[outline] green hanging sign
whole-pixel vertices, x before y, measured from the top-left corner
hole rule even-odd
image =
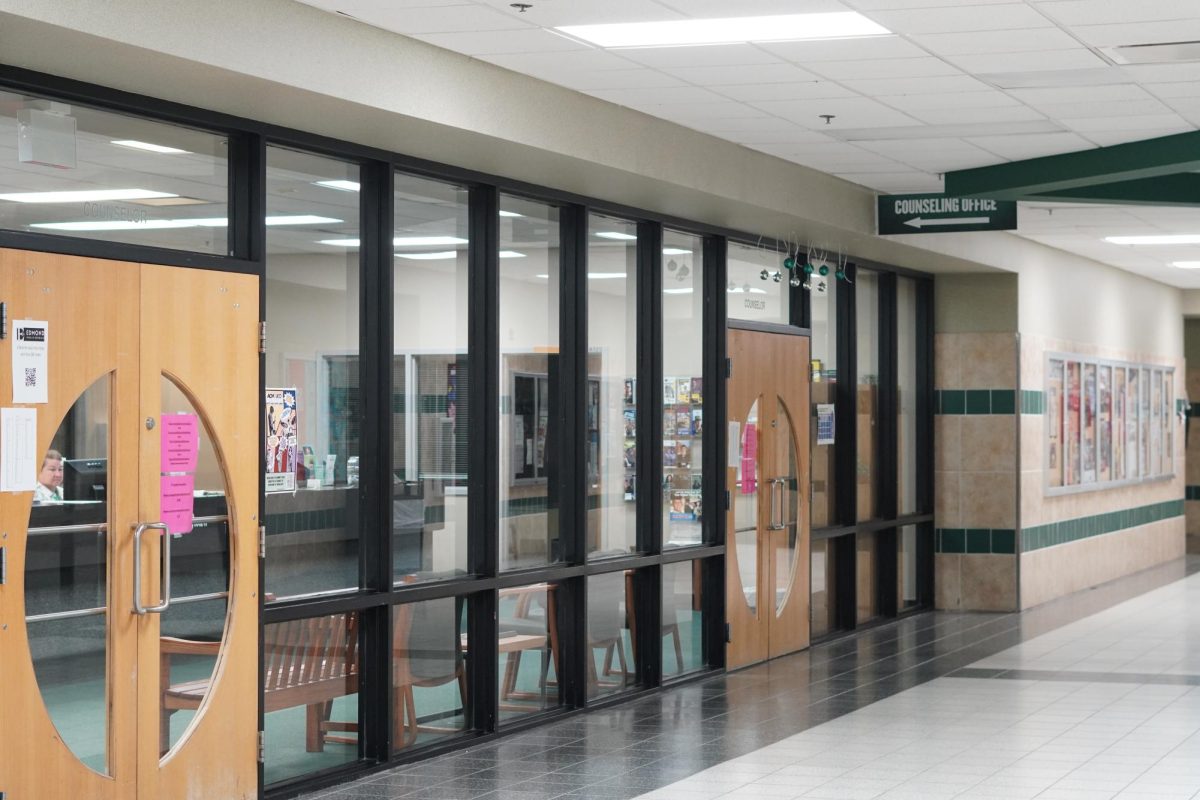
[[[902,234],[1012,230],[1017,228],[1017,201],[967,197],[954,197],[941,194],[911,194],[907,195],[880,195],[877,199],[877,233],[881,235]]]

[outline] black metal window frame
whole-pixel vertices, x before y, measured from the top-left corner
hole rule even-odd
[[[360,168],[360,378],[363,391],[360,502],[360,586],[357,591],[271,603],[261,608],[259,637],[267,624],[335,613],[358,612],[361,622],[360,759],[265,787],[259,765],[259,796],[287,797],[410,760],[461,748],[489,736],[521,730],[575,712],[622,702],[665,685],[699,678],[725,667],[723,461],[725,425],[709,424],[703,433],[705,507],[701,545],[663,549],[661,475],[662,413],[638,413],[637,555],[588,561],[584,541],[586,380],[586,233],[589,212],[618,217],[637,223],[637,381],[642,388],[662,385],[661,253],[664,228],[703,238],[703,370],[706,416],[725,419],[726,250],[728,241],[783,246],[755,235],[247,119],[0,64],[0,89],[47,96],[103,110],[221,133],[229,139],[229,256],[223,256],[38,233],[0,230],[0,247],[266,276],[266,147],[282,147],[358,164]],[[392,427],[391,403],[393,186],[397,172],[466,186],[469,200],[469,430],[472,443],[469,465],[468,576],[446,581],[398,585],[393,581],[389,507]],[[500,572],[498,547],[499,369],[499,200],[501,192],[555,205],[561,209],[560,351],[572,354],[563,373],[563,465],[559,472],[561,530],[575,532],[564,544],[564,561],[544,567]],[[469,733],[411,751],[391,752],[391,609],[398,604],[452,597],[468,598],[468,639],[496,642],[498,590],[545,581],[559,584],[563,663],[560,707],[498,726],[497,658],[472,658],[468,674]],[[633,569],[639,611],[637,685],[629,691],[589,701],[586,688],[586,578]],[[921,513],[813,532],[854,546],[852,533],[919,524],[920,609],[932,602],[932,279],[924,273],[859,261],[859,266],[918,279],[918,494]],[[660,642],[662,569],[668,564],[702,563],[704,670],[664,682]],[[837,508],[854,511],[853,383],[843,379],[837,393]],[[854,292],[838,291],[838,372],[854,376]],[[792,323],[807,328],[811,314],[804,290],[792,288]],[[894,310],[891,336],[881,336],[881,363],[895,363]],[[894,425],[880,454],[897,456]],[[661,393],[651,391],[652,408],[661,411]],[[260,319],[266,319],[266,293],[260,291]],[[260,359],[259,392],[265,384],[265,360]],[[850,596],[849,623],[839,627],[853,629],[853,600]]]

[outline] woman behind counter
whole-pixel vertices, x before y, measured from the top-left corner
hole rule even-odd
[[[51,449],[46,452],[38,477],[38,483],[35,489],[33,499],[35,503],[54,503],[63,501],[62,490],[62,484],[64,475],[63,458],[62,454],[56,450]]]

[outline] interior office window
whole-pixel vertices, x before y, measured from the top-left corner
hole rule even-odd
[[[0,155],[0,228],[224,255],[228,255],[228,143],[223,135],[117,114],[22,93],[0,92],[0,140],[14,144]]]
[[[498,592],[498,639],[497,644],[500,720],[519,718],[524,715],[558,706],[560,702],[559,681],[561,655],[558,627],[558,597],[560,585],[555,583],[539,583],[524,586],[502,589]]]
[[[394,606],[392,610],[394,638],[392,667],[393,681],[393,748],[398,751],[433,743],[464,732],[468,729],[468,684],[467,599],[462,597],[448,597]]]
[[[918,602],[917,577],[917,549],[918,525],[908,525],[899,529],[897,537],[898,556],[897,561],[898,574],[897,579],[897,609],[902,610],[916,606]]]
[[[697,560],[662,565],[662,670],[664,678],[672,678],[702,669],[704,665],[703,644],[703,596],[702,592],[704,561]],[[634,609],[630,614],[631,624],[636,625],[638,621],[635,607],[627,600],[627,607]]]
[[[859,624],[866,622],[880,615],[880,608],[878,585],[878,533],[873,532],[860,532],[856,533],[856,590],[857,604],[856,619]]]
[[[265,579],[267,600],[358,587],[359,531],[357,521],[361,407],[359,343],[360,272],[359,259],[359,168],[354,164],[271,146],[267,150],[267,255],[265,291],[268,332],[264,424],[267,430],[265,460],[267,549]],[[271,219],[308,220],[303,224],[271,224]]]
[[[631,618],[634,613],[634,574],[631,570],[592,576],[587,579],[587,657],[586,674],[588,697],[594,698],[615,694],[634,686],[637,681],[636,653],[630,628]]]
[[[702,543],[702,517],[704,502],[702,487],[704,406],[703,365],[703,239],[696,235],[664,229],[662,263],[662,344],[663,384],[661,388],[663,425],[663,539],[665,548],[695,545]],[[654,408],[647,392],[634,390],[632,398],[642,410]]]
[[[558,500],[555,485],[559,430],[558,416],[559,316],[560,272],[561,265],[559,211],[555,206],[506,195],[500,201],[499,347],[500,435],[499,493],[500,559],[501,570],[542,565],[562,560],[557,514]]]
[[[637,373],[637,223],[594,214],[589,216],[586,293],[588,313],[586,425],[587,552],[591,558],[636,553],[637,406],[633,403]]]
[[[393,347],[392,526],[395,580],[446,577],[465,573],[467,567],[468,471],[469,457],[468,420],[468,201],[466,188],[398,173],[394,185],[393,278]]]
[[[812,542],[810,559],[811,595],[811,637],[815,638],[828,634],[836,629],[836,619],[837,603],[835,558],[837,548],[835,539],[819,539]]]
[[[878,514],[877,477],[878,473],[879,333],[879,299],[878,274],[864,269],[857,269],[854,281],[856,294],[856,351],[857,357],[856,424],[857,446],[856,472],[857,490],[857,521],[874,519]]]
[[[784,262],[794,255],[779,249],[753,246],[730,241],[727,250],[727,316],[732,319],[788,324],[790,320],[790,279],[793,274],[802,275],[803,258],[796,258],[793,270],[787,267]]]
[[[916,401],[918,388],[917,379],[917,338],[916,319],[917,285],[915,279],[899,276],[896,281],[897,291],[897,384],[898,479],[897,496],[899,514],[911,514],[917,512],[917,424]]]
[[[811,524],[815,529],[836,524],[836,439],[828,425],[822,431],[820,422],[828,419],[836,401],[837,387],[837,298],[838,282],[817,276],[814,288],[809,294],[811,305],[811,401],[813,405],[811,421]]]

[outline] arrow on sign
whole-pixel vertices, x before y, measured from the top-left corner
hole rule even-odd
[[[934,220],[922,219],[920,216],[910,220],[906,220],[903,224],[911,227],[919,228],[933,226],[958,225],[975,225],[988,224],[990,221],[990,217],[985,216],[981,217],[976,217]]]

